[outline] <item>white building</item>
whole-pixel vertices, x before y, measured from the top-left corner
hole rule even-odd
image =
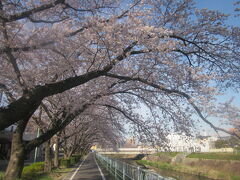
[[[212,147],[213,149],[214,143],[218,138],[216,137],[204,136],[196,138],[197,137],[190,137],[185,135],[173,134],[169,134],[167,137],[169,141],[168,143],[170,150],[170,151],[179,152],[209,152]]]

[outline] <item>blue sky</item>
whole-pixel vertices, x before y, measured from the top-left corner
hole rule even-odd
[[[218,10],[226,14],[230,15],[228,21],[227,19],[227,24],[231,26],[240,26],[240,17],[236,17],[236,12],[233,10],[237,7],[233,4],[237,1],[235,0],[195,0],[197,9],[198,8],[206,8],[212,10]],[[223,102],[226,101],[232,97],[234,97],[233,105],[240,106],[240,94],[238,93],[237,93],[231,89],[228,90],[228,91],[224,93],[224,95],[218,97],[219,102]],[[203,129],[207,129],[206,130],[209,134],[213,134],[213,130],[205,124],[205,126],[203,123]]]
[[[213,10],[218,10],[225,13],[230,15],[229,19],[227,23],[230,25],[240,25],[240,20],[239,18],[233,16],[236,15],[236,11],[235,13],[234,10],[236,7],[235,5],[234,7],[234,2],[236,2],[236,0],[195,0],[196,4],[196,7],[201,8],[205,8]]]
[[[237,17],[234,15],[238,14],[233,10],[237,7],[233,4],[238,0],[195,0],[197,9],[198,8],[205,8],[213,10],[218,10],[225,13],[230,15],[228,20],[227,21],[228,25],[235,26],[240,26],[240,17]],[[219,101],[222,102],[226,100],[232,98],[230,97],[235,97],[234,102],[236,105],[240,106],[240,95],[232,90],[228,90],[223,96],[219,97]]]
[[[237,1],[235,0],[195,0],[196,5],[195,6],[200,9],[205,8],[212,10],[219,10],[219,11],[224,13],[230,15],[229,18],[226,23],[230,26],[240,26],[240,17],[235,17],[236,13],[234,10],[236,8],[233,3]],[[222,95],[217,97],[217,101],[221,103],[225,102],[227,101],[233,97],[234,98],[233,103],[236,106],[240,107],[240,94],[233,90],[235,89],[229,89]],[[200,119],[200,123],[198,123],[198,127],[202,135],[216,135],[215,131],[207,124],[201,120]],[[217,118],[206,118],[209,120],[214,124],[219,127],[221,127],[227,129],[231,127],[229,126],[221,126]],[[137,112],[143,112],[143,116],[147,111],[145,107],[143,107]],[[220,135],[225,136],[226,134],[220,132]],[[195,117],[198,118],[198,116]]]

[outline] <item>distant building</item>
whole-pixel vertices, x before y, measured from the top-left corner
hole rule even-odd
[[[209,152],[210,150],[210,149],[214,148],[214,142],[219,138],[215,137],[208,136],[190,137],[185,135],[175,134],[170,134],[166,137],[168,138],[169,149],[170,151],[181,152]]]

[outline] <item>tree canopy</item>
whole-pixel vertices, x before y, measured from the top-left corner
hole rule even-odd
[[[69,102],[70,114],[75,110],[84,110],[91,106],[100,106],[111,110],[115,113],[137,125],[139,132],[145,132],[150,129],[161,137],[173,130],[190,134],[195,122],[193,113],[197,114],[204,121],[217,130],[221,130],[232,133],[214,125],[206,119],[207,109],[211,107],[215,95],[225,88],[230,87],[239,87],[239,37],[238,27],[229,27],[224,23],[228,16],[218,11],[195,8],[193,0],[173,0],[119,1],[88,1],[54,0],[38,1],[28,0],[16,1],[2,0],[0,6],[0,29],[1,43],[0,47],[1,69],[1,90],[8,99],[8,105],[0,108],[0,130],[4,129],[10,125],[21,121],[28,122],[47,97],[52,97],[58,94],[64,98],[65,92],[70,92],[72,101]],[[144,120],[134,109],[144,103],[151,113],[149,120]],[[60,127],[67,126],[67,122]]]

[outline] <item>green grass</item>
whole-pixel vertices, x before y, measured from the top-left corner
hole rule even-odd
[[[59,179],[61,175],[62,176],[73,170],[75,168],[69,168],[53,169],[51,173],[44,173],[44,162],[38,162],[24,167],[23,170],[22,174],[22,178],[18,180],[50,180]],[[0,180],[3,180],[4,172],[2,171],[0,171]],[[73,159],[72,157],[72,165],[73,163],[75,164],[77,160],[75,156]],[[69,161],[70,163],[70,160]]]
[[[0,180],[4,179],[3,178],[4,172],[2,171],[0,171]]]
[[[192,153],[186,157],[191,158],[207,159],[223,160],[240,160],[240,153]]]
[[[231,178],[231,180],[239,180],[240,178],[240,176],[236,176],[232,175]]]
[[[44,166],[44,162],[36,162],[38,163],[34,163],[30,165],[24,167],[22,174],[22,178],[18,180],[54,180],[48,175],[50,174],[44,173],[43,172]],[[0,180],[2,180],[4,175],[4,172],[0,172]]]
[[[40,174],[35,174],[35,176],[32,176],[22,177],[21,180],[34,180],[32,179],[37,180],[53,180],[52,177],[48,176],[50,175],[46,173],[38,173]]]
[[[231,174],[226,172],[216,171],[212,170],[211,172],[207,171],[203,168],[202,169],[180,165],[170,165],[172,164],[157,161],[139,160],[136,162],[142,165],[146,165],[152,167],[158,168],[164,170],[169,170],[176,171],[182,173],[187,173],[199,176],[203,176],[215,179],[221,179],[236,180],[240,180],[240,176]]]
[[[174,166],[168,163],[160,162],[153,161],[143,160],[137,160],[137,164],[138,163],[142,165],[146,165],[151,166],[165,170],[175,170],[176,165],[174,165]]]
[[[34,174],[23,174],[21,179],[17,179],[20,180],[34,180],[32,179],[37,180],[53,180],[48,174],[44,173],[37,173],[39,174],[35,173],[37,174],[32,175]],[[0,180],[3,180],[4,172],[0,172]]]
[[[57,168],[55,169],[53,169],[52,172],[55,173],[67,173],[75,169],[76,168],[60,168],[62,169]]]
[[[51,173],[44,173],[44,162],[38,162],[24,167],[22,174],[22,178],[17,180],[58,180],[62,179],[65,175],[74,169],[72,166],[72,168],[68,168],[52,169]],[[75,155],[74,158],[71,159],[72,161],[72,165],[73,165],[78,162],[81,158],[81,156],[77,155]],[[2,171],[0,171],[0,180],[3,180],[4,172]],[[69,161],[70,164],[70,159]]]
[[[175,157],[178,153],[179,155],[179,152],[159,152],[156,154],[157,156],[164,155],[171,157]]]

